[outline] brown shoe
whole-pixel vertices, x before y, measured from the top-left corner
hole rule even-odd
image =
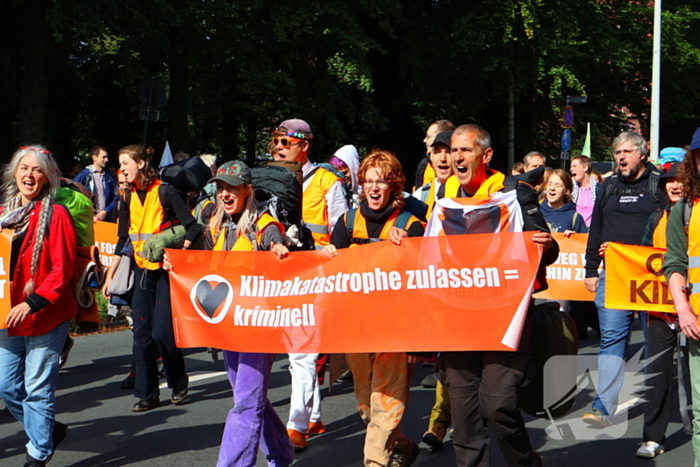
[[[310,422],[309,427],[307,431],[307,437],[312,437],[313,435],[326,433],[326,428],[320,419],[318,422]]]
[[[305,450],[308,446],[306,439],[306,435],[296,430],[288,429],[287,431],[291,442],[296,452],[301,452]]]
[[[441,450],[443,446],[443,442],[447,431],[447,427],[440,423],[437,423],[429,427],[428,431],[422,436],[422,441],[429,446],[432,450],[437,451]]]
[[[389,467],[407,467],[413,464],[417,458],[420,452],[420,449],[416,443],[410,440],[406,440],[408,441],[406,445],[400,448],[395,448],[390,460]]]

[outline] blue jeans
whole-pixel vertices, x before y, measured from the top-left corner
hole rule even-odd
[[[30,442],[26,445],[28,454],[38,460],[46,460],[53,454],[54,446],[52,435],[55,419],[55,393],[58,381],[60,354],[67,336],[69,325],[66,321],[45,334],[34,336],[8,336],[7,330],[0,330],[0,392],[0,396],[11,413],[23,425]]]
[[[226,421],[217,467],[255,467],[258,447],[265,453],[269,467],[285,467],[291,464],[294,458],[294,450],[284,425],[267,397],[270,375],[275,354],[233,352],[224,350],[223,354],[229,380],[233,389],[234,407],[230,411]]]
[[[593,401],[592,408],[610,416],[614,415],[618,405],[618,398],[624,379],[624,360],[635,312],[630,310],[609,309],[605,307],[605,271],[601,271],[595,298],[595,302],[598,312],[601,334],[598,364],[598,392]],[[641,319],[644,332],[646,336],[646,316]]]

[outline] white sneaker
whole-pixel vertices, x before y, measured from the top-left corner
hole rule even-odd
[[[650,441],[639,443],[639,447],[636,453],[636,456],[642,458],[653,458],[659,455],[664,453],[664,447],[656,442]]]

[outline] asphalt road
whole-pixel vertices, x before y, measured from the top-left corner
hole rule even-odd
[[[211,363],[209,354],[200,349],[186,349],[186,362],[190,378],[190,397],[184,405],[174,406],[169,404],[170,390],[162,389],[161,399],[166,401],[162,407],[139,415],[129,410],[136,400],[131,393],[120,389],[120,382],[129,371],[131,334],[127,331],[108,334],[78,337],[66,368],[61,371],[57,403],[57,419],[69,425],[71,431],[51,461],[49,466],[117,466],[136,465],[184,467],[215,466],[226,416],[232,405],[231,390],[223,372],[223,362]],[[652,461],[636,459],[635,453],[642,431],[642,408],[631,400],[628,421],[623,421],[611,431],[593,433],[581,430],[580,417],[589,407],[593,392],[591,387],[578,394],[573,410],[562,419],[557,419],[559,429],[553,431],[549,420],[527,418],[527,425],[534,449],[540,452],[546,466],[689,466],[694,462],[690,437],[683,433],[679,415],[675,414],[667,432],[666,453]],[[355,410],[355,402],[350,383],[335,385],[331,393],[324,385],[323,418],[329,432],[310,439],[310,448],[297,456],[296,467],[361,466],[364,426]],[[434,400],[434,391],[420,387],[419,382],[431,369],[418,367],[414,375],[410,402],[402,427],[408,436],[418,442],[426,428],[429,412]],[[23,466],[26,437],[20,425],[13,418],[0,415],[0,467]],[[290,382],[286,356],[279,355],[273,369],[269,397],[285,422],[288,414]],[[449,441],[441,452],[433,453],[422,443],[416,466],[455,466],[453,451]],[[581,342],[581,354],[596,354],[598,341],[592,339]],[[630,354],[640,349],[641,332],[635,330]],[[494,467],[505,465],[495,446],[492,455]],[[257,466],[266,466],[264,458],[259,456]],[[547,427],[556,438],[548,436]]]

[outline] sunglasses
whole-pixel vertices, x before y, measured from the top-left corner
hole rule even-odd
[[[278,146],[276,145],[280,144],[287,149],[289,149],[292,145],[297,144],[301,145],[303,142],[303,140],[297,138],[283,137],[273,137],[272,140],[273,145]]]
[[[30,150],[38,152],[44,154],[48,155],[51,153],[48,150],[31,146],[23,146],[18,149],[23,150]]]

